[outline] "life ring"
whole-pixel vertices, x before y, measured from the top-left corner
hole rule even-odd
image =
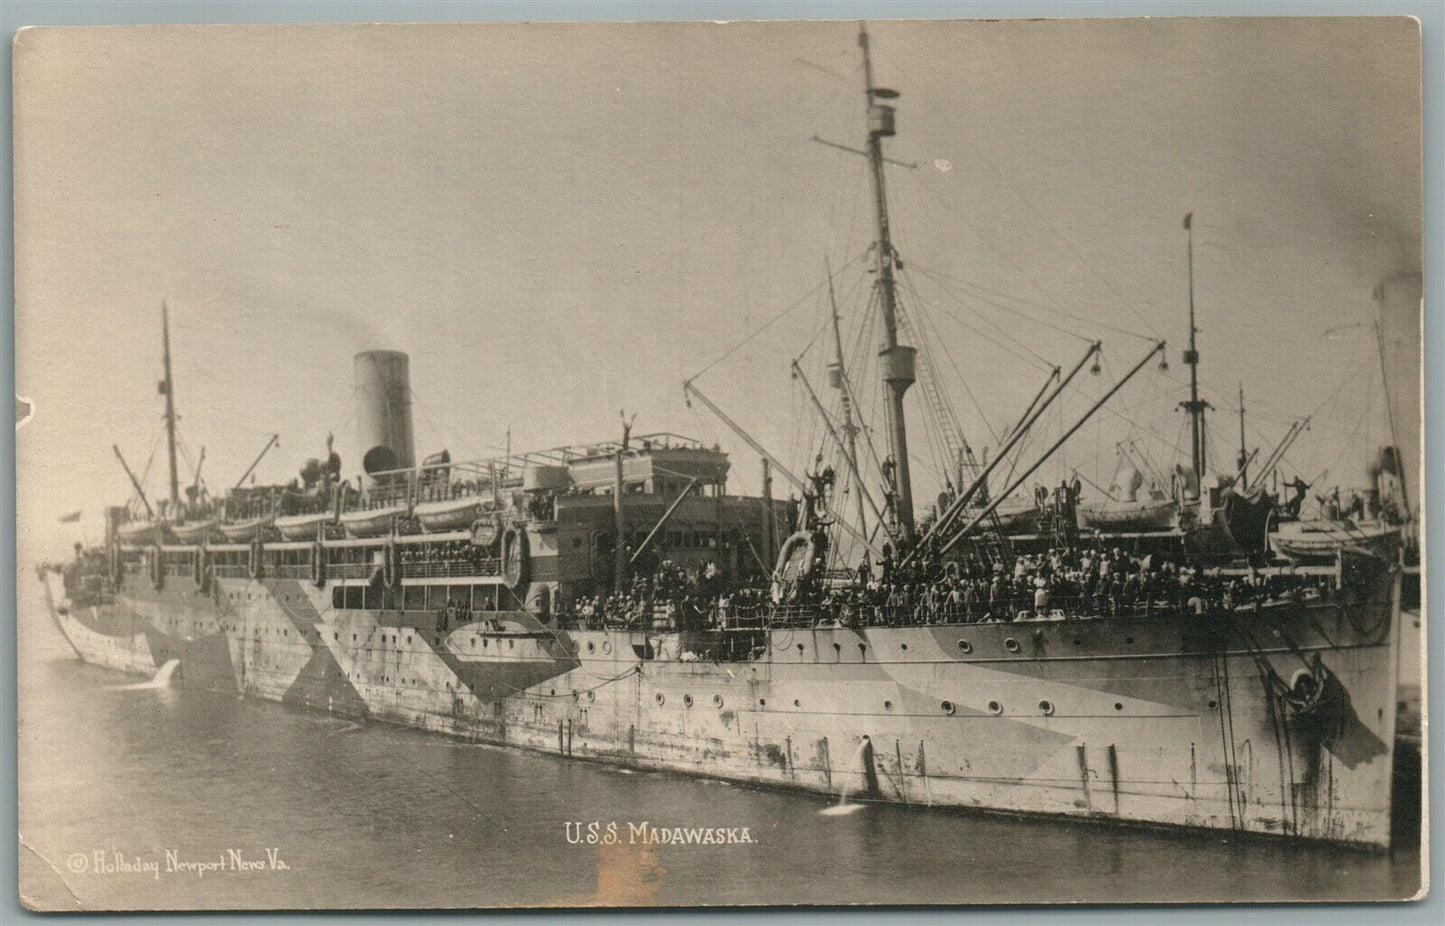
[[[471,541],[472,545],[487,548],[494,547],[502,532],[498,519],[494,516],[490,517],[484,516],[477,519],[470,525]]]
[[[398,554],[394,541],[388,540],[383,549],[383,584],[387,587],[395,587],[399,581],[399,572],[397,560]]]
[[[327,580],[326,575],[326,549],[319,540],[313,544],[311,554],[311,576],[313,583],[319,588],[324,587]]]
[[[158,544],[152,548],[149,565],[150,571],[150,578],[155,589],[159,590],[163,588],[165,575],[162,560],[162,547]]]
[[[505,584],[519,599],[523,599],[529,577],[529,566],[528,543],[525,530],[517,525],[513,525],[506,528],[502,536],[502,577]]]
[[[248,572],[251,579],[258,579],[262,577],[264,571],[262,561],[264,548],[259,536],[252,540],[249,551]]]

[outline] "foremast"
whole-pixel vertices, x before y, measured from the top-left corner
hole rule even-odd
[[[914,530],[912,487],[903,399],[907,390],[915,380],[915,348],[898,342],[896,283],[894,273],[898,257],[892,246],[887,205],[882,138],[895,135],[894,107],[885,101],[898,98],[897,91],[874,86],[866,27],[860,27],[859,44],[862,49],[868,124],[866,151],[870,165],[875,204],[876,232],[874,251],[877,289],[883,322],[883,340],[879,353],[881,374],[886,387],[886,406],[890,456],[892,463],[892,485],[888,488],[894,499],[894,512],[900,537],[911,537]]]
[[[159,390],[165,397],[165,421],[166,427],[169,470],[169,516],[173,521],[178,517],[180,498],[177,462],[176,431],[176,422],[168,321],[168,302],[163,298],[162,303],[163,343],[163,369],[164,377],[159,386]]]
[[[1191,463],[1196,479],[1203,480],[1206,463],[1206,452],[1205,411],[1212,407],[1209,402],[1199,397],[1198,371],[1199,355],[1196,344],[1197,329],[1195,315],[1192,233],[1192,211],[1184,217],[1184,228],[1187,233],[1187,250],[1189,293],[1189,345],[1184,354],[1183,359],[1190,369],[1190,399],[1179,404],[1190,415],[1191,449]]]

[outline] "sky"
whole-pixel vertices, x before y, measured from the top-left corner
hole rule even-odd
[[[614,439],[624,409],[640,432],[674,431],[719,443],[734,456],[733,492],[756,492],[759,464],[745,445],[680,390],[686,377],[796,470],[827,440],[788,368],[795,356],[819,388],[828,350],[826,265],[832,266],[847,349],[862,382],[877,336],[867,328],[872,205],[864,159],[812,140],[862,147],[865,121],[856,23],[55,28],[24,31],[15,48],[16,382],[37,413],[16,436],[20,558],[54,556],[78,532],[58,517],[82,509],[81,533],[98,538],[101,509],[130,495],[111,443],[164,495],[159,305],[169,302],[184,483],[205,446],[204,478],[213,491],[232,485],[273,432],[281,441],[256,470],[261,481],[288,481],[334,431],[347,474],[356,472],[352,354],[385,347],[410,353],[418,456],[447,447],[455,459],[493,455],[510,434],[515,449]],[[980,451],[1023,408],[1052,364],[1072,365],[1089,339],[1104,340],[1104,363],[1040,425],[1056,435],[1162,337],[1170,369],[1150,365],[1039,474],[1110,482],[1119,441],[1132,440],[1154,466],[1171,467],[1182,449],[1189,280],[1183,215],[1192,212],[1200,373],[1220,454],[1238,447],[1237,388],[1246,390],[1248,445],[1266,454],[1295,417],[1315,416],[1290,456],[1288,472],[1353,485],[1386,432],[1370,295],[1383,279],[1420,272],[1420,104],[1418,26],[1409,19],[1245,19],[870,23],[875,83],[898,90],[898,136],[887,140],[888,184],[894,244],[905,264],[904,304],[968,439]],[[939,486],[924,396],[917,386],[908,397],[920,507]],[[879,441],[883,422],[865,399]]]

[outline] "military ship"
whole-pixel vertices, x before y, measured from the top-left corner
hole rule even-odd
[[[999,540],[997,513],[1033,470],[990,493],[988,481],[1004,452],[916,524],[903,395],[916,380],[916,347],[901,341],[884,182],[883,142],[894,134],[896,92],[874,85],[863,31],[867,156],[875,194],[877,237],[870,255],[883,338],[877,357],[888,409],[885,481],[857,505],[878,533],[860,531],[836,491],[838,473],[821,468],[796,476],[739,428],[765,462],[765,489],[756,497],[729,493],[727,454],[676,434],[633,435],[627,424],[618,439],[454,463],[444,450],[418,461],[412,431],[408,357],[395,351],[366,351],[353,358],[363,460],[353,479],[330,447],[284,486],[238,485],[220,499],[181,493],[174,454],[175,413],[167,334],[163,388],[171,450],[169,498],[152,504],[134,478],[137,504],[109,509],[106,542],[41,572],[52,619],[82,660],[145,676],[167,667],[175,684],[230,691],[300,707],[579,759],[815,792],[827,798],[1191,828],[1378,847],[1389,844],[1401,574],[1390,552],[1340,550],[1331,563],[1290,569],[1246,565],[1204,573],[1183,558],[1163,563],[1104,549],[1052,551],[1023,564]],[[1097,351],[1096,343],[1067,377],[1058,370],[1014,433],[1020,436]],[[852,426],[830,432],[851,476],[862,457]],[[772,475],[788,480],[799,500],[773,499]],[[1158,342],[1102,401],[1165,350]],[[723,414],[692,380],[687,394]],[[845,543],[860,555],[840,565]]]

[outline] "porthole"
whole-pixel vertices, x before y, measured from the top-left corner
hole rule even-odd
[[[683,703],[685,707],[689,708],[693,706],[694,702],[693,697],[689,694],[685,694],[683,698]]]
[[[800,656],[804,654],[805,650],[805,645],[801,643],[797,644],[797,649]]]
[[[587,694],[587,698],[589,702],[595,702],[595,691],[588,690]]]
[[[508,643],[509,649],[515,649],[515,640],[509,638]]]
[[[944,714],[952,716],[956,713],[956,705],[951,701],[945,700],[941,702],[941,708]]]
[[[574,689],[571,693],[572,700],[576,703],[580,701],[580,693]]]
[[[893,707],[891,700],[885,700],[883,706],[886,711],[891,711]]]
[[[657,692],[655,695],[655,702],[660,706],[665,704],[665,695],[661,692]]]
[[[1116,702],[1114,705],[1114,709],[1117,711],[1122,711],[1123,707],[1122,703]]]
[[[1019,652],[1020,646],[1018,642],[1015,638],[1009,637],[1005,641],[1004,645],[1006,650],[1011,653],[1015,653]]]
[[[1049,699],[1043,699],[1039,701],[1038,706],[1041,713],[1046,716],[1051,716],[1054,712],[1054,705]]]
[[[1217,706],[1217,702],[1214,700],[1210,700],[1208,703],[1208,707],[1211,709],[1215,709]]]
[[[760,698],[758,702],[759,707],[766,707],[766,699]]]
[[[604,641],[602,644],[602,652],[605,654],[610,654],[611,648],[610,641]]]
[[[969,654],[974,650],[971,644],[968,640],[960,639],[958,642],[958,648],[964,655]]]
[[[907,643],[903,643],[900,645],[902,650],[908,650],[908,645]]]
[[[724,698],[720,695],[714,695],[712,700],[715,707],[722,708],[724,704]]]
[[[595,643],[590,640],[587,644],[587,649],[589,653],[595,652]]]
[[[1135,641],[1133,637],[1126,637],[1125,643],[1129,645],[1133,645]]]
[[[793,705],[795,708],[800,707],[800,699],[795,698],[793,701]]]
[[[1073,641],[1074,646],[1078,647],[1082,646],[1082,640],[1076,637]]]
[[[1001,703],[996,700],[990,700],[987,705],[989,711],[995,715],[1000,715],[1003,709]]]

